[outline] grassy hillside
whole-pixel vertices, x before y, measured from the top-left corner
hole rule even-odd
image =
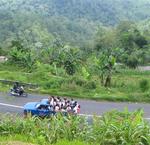
[[[86,99],[102,100],[115,101],[120,101],[143,102],[150,102],[150,87],[149,89],[150,81],[150,71],[140,72],[137,70],[133,70],[129,69],[125,70],[120,69],[118,72],[113,74],[111,88],[106,88],[102,86],[101,86],[99,78],[97,75],[94,75],[89,78],[84,78],[84,77],[81,72],[73,76],[69,76],[66,74],[60,69],[58,69],[59,75],[55,75],[53,74],[54,68],[51,67],[53,66],[44,65],[44,64],[31,73],[27,73],[25,69],[18,68],[13,65],[11,65],[5,64],[5,66],[1,65],[0,72],[0,79],[3,79],[17,81],[15,80],[25,83],[29,83],[38,84],[39,88],[34,90],[29,88],[28,92],[31,91],[31,92],[40,93],[44,93],[52,95],[56,95],[72,97]],[[4,91],[8,92],[12,85],[2,84],[0,84],[0,91]]]

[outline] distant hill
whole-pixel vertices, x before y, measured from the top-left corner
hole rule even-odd
[[[129,20],[138,22],[146,20],[150,18],[150,0],[0,0],[0,47],[9,46],[11,41],[15,39],[21,39],[26,46],[31,47],[40,47],[41,45],[44,47],[50,46],[50,45],[54,38],[58,35],[60,36],[62,40],[73,45],[82,46],[91,41],[93,38],[99,26],[100,27],[106,27],[113,26],[117,25],[120,21],[125,20]]]

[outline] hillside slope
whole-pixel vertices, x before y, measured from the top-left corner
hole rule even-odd
[[[62,40],[73,45],[83,46],[84,45],[92,40],[99,26],[113,26],[119,23],[120,21],[125,20],[139,21],[144,20],[150,18],[150,1],[148,0],[91,0],[41,0],[0,0],[0,34],[1,32],[0,41],[1,47],[6,47],[10,46],[11,41],[15,39],[19,39],[23,40],[26,45],[30,45],[27,47],[39,47],[39,45],[45,47],[50,46],[50,45],[54,38],[58,35],[60,36]]]

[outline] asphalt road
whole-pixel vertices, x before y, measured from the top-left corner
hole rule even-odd
[[[140,108],[144,110],[144,117],[149,119],[150,121],[150,104],[140,103],[123,103],[117,102],[119,103],[110,102],[106,102],[104,101],[100,102],[88,100],[77,100],[81,106],[81,114],[85,114],[90,116],[91,115],[95,114],[97,115],[101,115],[105,112],[115,109],[116,110],[122,111],[126,108],[128,108],[129,111],[133,111]],[[6,112],[12,113],[23,114],[23,108],[22,110],[23,105],[27,103],[28,102],[34,102],[39,101],[44,98],[46,98],[49,96],[43,95],[44,96],[40,95],[30,94],[27,98],[21,97],[14,97],[4,93],[0,93],[0,113],[8,113]]]

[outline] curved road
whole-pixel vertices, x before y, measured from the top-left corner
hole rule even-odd
[[[133,111],[140,108],[144,110],[144,117],[150,120],[150,104],[142,103],[127,103],[116,102],[118,103],[112,102],[106,102],[104,101],[100,102],[88,100],[77,100],[81,106],[81,114],[89,115],[89,116],[94,114],[98,115],[102,115],[104,112],[109,111],[113,109],[118,109],[116,110],[122,111],[126,108],[130,109],[129,110],[129,111]],[[31,94],[26,98],[21,97],[17,97],[9,96],[9,95],[4,93],[0,93],[0,113],[6,113],[6,112],[22,114],[23,110],[22,108],[25,103],[30,102],[39,101],[44,98],[46,98],[49,96],[43,95],[37,95]]]

